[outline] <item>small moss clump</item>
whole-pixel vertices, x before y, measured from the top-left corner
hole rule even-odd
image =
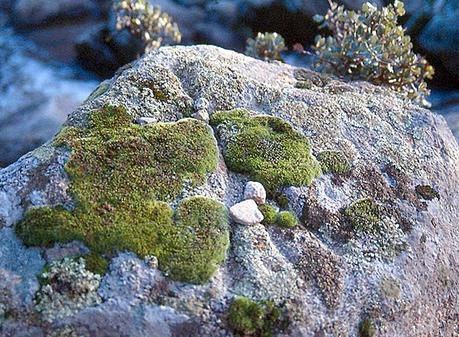
[[[276,193],[275,198],[275,200],[281,209],[287,209],[289,205],[289,200],[287,196],[283,193]]]
[[[267,337],[272,336],[275,329],[279,327],[283,324],[281,316],[281,310],[270,301],[255,302],[245,297],[239,297],[234,300],[230,306],[228,314],[228,323],[230,327],[237,336],[244,336]]]
[[[93,254],[111,256],[118,251],[129,250],[142,257],[153,255],[158,258],[160,267],[176,279],[193,282],[203,282],[215,268],[215,264],[221,261],[226,249],[227,231],[225,223],[226,213],[223,205],[211,199],[201,198],[184,201],[178,206],[176,224],[174,220],[174,212],[166,202],[174,200],[179,194],[185,181],[189,181],[194,185],[204,182],[206,174],[215,170],[217,163],[217,150],[215,140],[209,127],[200,121],[188,119],[173,123],[161,123],[144,126],[134,125],[124,109],[107,106],[90,114],[87,129],[68,128],[57,137],[56,146],[68,146],[71,150],[71,155],[65,167],[70,179],[69,188],[74,200],[75,208],[69,211],[61,206],[34,208],[28,211],[23,219],[16,227],[16,232],[27,246],[49,246],[56,242],[83,241]],[[94,267],[99,270],[103,267],[101,261],[94,257]],[[194,216],[185,210],[191,209],[196,212]]]
[[[436,199],[434,198],[440,199],[440,194],[435,189],[428,185],[417,185],[415,189],[416,192],[419,197],[425,200],[431,200]]]
[[[372,337],[374,336],[376,332],[376,328],[374,322],[370,319],[367,318],[367,319],[362,320],[360,324],[359,325],[359,336],[362,337]]]
[[[267,190],[268,194],[272,196],[276,190],[283,186],[292,186],[310,185],[313,179],[321,174],[320,166],[316,159],[311,155],[311,149],[308,139],[294,130],[290,124],[280,118],[263,115],[251,117],[247,110],[237,109],[231,111],[214,113],[210,121],[212,126],[216,128],[220,140],[223,144],[225,161],[232,171],[249,175],[252,180],[259,181]]]
[[[280,227],[287,228],[292,228],[298,225],[298,220],[294,213],[290,211],[282,211],[277,214],[276,221],[276,225]]]
[[[324,173],[343,174],[350,172],[351,166],[345,156],[341,152],[333,151],[323,151],[318,154],[317,158],[321,165],[322,170]]]
[[[257,206],[263,215],[264,219],[263,218],[262,224],[267,225],[274,225],[276,221],[277,213],[276,209],[272,206],[267,204]]]
[[[202,283],[210,278],[224,260],[229,243],[228,218],[226,209],[224,205],[212,199],[200,196],[195,196],[184,200],[180,203],[175,215],[175,226],[173,231],[168,233],[161,238],[159,244],[163,247],[161,251],[157,256],[159,260],[159,266],[174,279],[183,280],[193,283]]]
[[[370,198],[364,198],[356,201],[346,208],[344,212],[345,215],[348,219],[355,230],[368,233],[373,233],[377,231],[380,220],[380,209],[376,203]]]
[[[89,271],[95,274],[104,275],[107,273],[109,265],[109,261],[105,258],[98,254],[92,253],[89,254],[85,256],[84,256],[86,268]]]

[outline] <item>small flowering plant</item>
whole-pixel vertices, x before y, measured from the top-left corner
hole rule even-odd
[[[117,15],[117,20],[116,27],[118,31],[127,28],[134,35],[142,39],[145,44],[145,50],[147,51],[158,48],[162,45],[163,41],[178,43],[181,41],[181,34],[177,25],[169,14],[162,12],[159,6],[151,6],[147,0],[116,0],[114,3],[114,9]]]
[[[251,38],[247,40],[247,44],[245,54],[252,57],[261,59],[266,61],[271,60],[275,60],[282,61],[281,52],[286,50],[285,40],[281,35],[275,32],[271,33],[265,32],[267,33],[258,33],[254,40]]]
[[[405,14],[404,4],[400,0],[395,0],[394,3],[380,9],[369,3],[365,3],[359,11],[347,10],[333,2],[330,2],[330,8],[325,16],[317,15],[313,18],[320,24],[320,28],[325,28],[330,32],[330,36],[326,37],[320,35],[316,37],[314,49],[317,57],[316,67],[322,71],[332,73],[338,76],[366,80],[379,85],[386,85],[403,94],[410,99],[424,106],[429,106],[426,97],[430,94],[425,79],[431,79],[434,73],[433,67],[422,57],[413,52],[413,45],[409,36],[405,35],[405,29],[397,24],[397,19]]]

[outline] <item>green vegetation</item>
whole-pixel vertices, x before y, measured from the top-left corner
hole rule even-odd
[[[275,224],[277,215],[277,213],[276,209],[272,206],[267,204],[257,206],[263,215],[264,219],[262,222],[262,224],[267,225],[271,225]]]
[[[109,265],[109,261],[105,258],[98,254],[92,253],[89,254],[85,256],[84,256],[86,269],[94,274],[105,275],[108,270]]]
[[[181,39],[181,34],[177,25],[169,14],[162,12],[159,6],[153,6],[146,0],[115,0],[113,7],[116,13],[116,30],[129,29],[130,33],[138,37],[144,42],[146,51],[153,49],[159,48],[164,40],[170,40],[171,42],[180,43]]]
[[[311,149],[308,139],[293,129],[290,124],[280,118],[263,115],[250,117],[248,111],[240,109],[230,111],[213,113],[210,123],[215,128],[224,147],[224,156],[229,169],[236,172],[247,174],[252,180],[261,182],[271,197],[277,189],[283,186],[292,186],[310,185],[313,179],[321,174],[320,166],[316,160],[311,154]]]
[[[131,124],[131,119],[124,109],[107,106],[90,114],[87,129],[68,128],[57,137],[56,145],[68,146],[73,151],[65,167],[71,182],[69,187],[76,207],[70,211],[61,206],[34,208],[29,210],[22,221],[16,227],[16,232],[26,245],[37,246],[49,246],[55,242],[66,242],[77,240],[84,242],[93,254],[111,256],[118,251],[129,250],[141,256],[153,255],[158,258],[160,268],[176,279],[196,283],[204,282],[216,269],[216,265],[223,260],[228,239],[226,210],[223,205],[211,199],[200,197],[190,198],[179,204],[175,223],[173,211],[166,202],[174,200],[179,194],[186,179],[195,185],[204,181],[207,173],[215,170],[217,163],[217,148],[210,128],[197,120],[188,119],[173,123],[161,123],[144,126]],[[92,256],[89,264],[96,270],[102,271],[104,264],[98,257]]]
[[[325,16],[318,15],[314,18],[321,24],[320,28],[326,28],[332,35],[328,37],[317,36],[315,47],[317,58],[317,65],[320,70],[344,77],[367,80],[378,85],[384,84],[423,105],[429,105],[425,98],[430,94],[425,79],[431,79],[434,73],[433,67],[422,57],[413,52],[413,45],[409,36],[405,35],[405,30],[398,23],[398,18],[406,13],[402,1],[396,0],[380,10],[368,2],[363,5],[361,10],[356,12],[344,9],[344,7],[331,2],[331,8]]]
[[[276,224],[280,227],[287,228],[292,228],[298,225],[298,220],[294,213],[290,211],[282,211],[277,214],[276,220]]]
[[[287,196],[283,193],[276,193],[275,198],[275,200],[281,209],[287,209],[289,205],[289,201]]]
[[[260,31],[254,39],[250,38],[247,40],[247,44],[245,53],[246,55],[266,61],[271,60],[275,60],[282,61],[281,52],[286,50],[285,41],[283,37],[279,34],[275,32],[273,33],[260,33]]]
[[[436,199],[434,198],[440,199],[440,194],[432,187],[428,185],[417,185],[415,189],[416,192],[419,197],[425,200],[431,200]]]
[[[348,219],[355,230],[368,233],[373,233],[377,231],[380,220],[380,210],[377,204],[373,200],[369,198],[365,198],[356,201],[346,208],[344,212],[345,215]]]
[[[374,336],[376,332],[376,328],[374,323],[372,320],[368,319],[363,319],[365,320],[362,320],[359,326],[359,336],[362,337],[372,337]]]
[[[273,206],[266,204],[258,206],[264,217],[262,224],[267,225],[276,225],[283,228],[292,228],[298,225],[298,220],[294,213],[290,211],[283,211],[277,212]]]
[[[267,337],[272,336],[273,332],[282,325],[281,310],[270,301],[256,302],[244,297],[239,297],[234,300],[230,306],[228,316],[228,324],[237,336],[244,336]]]
[[[176,226],[172,232],[166,233],[159,244],[163,246],[162,251],[157,256],[159,260],[160,267],[168,273],[173,279],[184,280],[194,283],[202,283],[209,279],[224,260],[226,251],[229,245],[228,216],[224,205],[212,199],[200,196],[185,199],[180,203],[175,216]]]
[[[318,154],[317,158],[321,165],[322,170],[324,173],[343,174],[350,172],[351,166],[345,156],[341,152],[333,151],[323,151]]]

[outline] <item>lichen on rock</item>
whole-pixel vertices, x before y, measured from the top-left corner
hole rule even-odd
[[[38,312],[40,312],[44,320],[51,322],[74,314],[83,308],[100,303],[101,299],[97,292],[100,282],[100,276],[92,273],[86,269],[84,259],[73,260],[66,258],[61,261],[52,262],[41,276],[45,284],[41,288],[37,295],[37,303],[35,307]]]
[[[423,199],[427,200],[431,200],[436,199],[434,198],[440,199],[440,195],[438,191],[437,191],[432,187],[428,185],[417,185],[415,189],[416,193]]]

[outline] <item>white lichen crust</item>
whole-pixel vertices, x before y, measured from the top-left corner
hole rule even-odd
[[[49,271],[44,272],[41,276],[45,283],[37,294],[35,308],[42,316],[45,321],[52,322],[75,314],[84,308],[101,303],[101,299],[97,292],[100,282],[100,275],[94,274],[86,269],[84,258],[73,260],[65,257],[62,261],[51,262],[49,266]]]

